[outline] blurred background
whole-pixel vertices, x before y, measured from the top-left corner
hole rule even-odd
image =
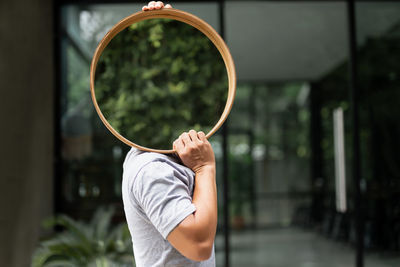
[[[384,267],[400,267],[400,123],[400,1],[227,1],[176,1],[171,3],[175,8],[190,12],[205,20],[219,32],[229,46],[236,65],[238,81],[237,96],[231,113],[223,128],[211,138],[217,161],[218,176],[219,220],[216,242],[217,266]],[[89,91],[89,66],[95,47],[110,27],[124,17],[141,9],[146,2],[94,0],[28,0],[0,1],[0,67],[1,113],[0,246],[0,266],[30,266],[35,252],[35,266],[43,266],[46,260],[58,260],[58,266],[67,266],[68,262],[81,266],[103,266],[99,262],[117,262],[122,259],[120,266],[132,266],[130,239],[126,232],[121,195],[122,162],[129,148],[118,140],[104,127],[91,105]],[[47,228],[42,227],[44,219],[63,213],[57,220],[46,220]]]

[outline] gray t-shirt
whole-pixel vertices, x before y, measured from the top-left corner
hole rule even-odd
[[[142,267],[171,266],[188,266],[215,267],[215,257],[214,246],[211,257],[207,260],[202,262],[192,261],[185,257],[172,246],[166,238],[169,234],[179,223],[196,210],[192,200],[194,185],[194,174],[192,170],[180,164],[178,160],[173,157],[162,154],[142,151],[132,148],[126,156],[123,166],[123,175],[122,192],[125,214],[131,235],[136,266]]]

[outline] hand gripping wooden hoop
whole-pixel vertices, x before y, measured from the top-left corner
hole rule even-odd
[[[96,100],[95,93],[95,74],[98,61],[103,51],[112,39],[120,32],[132,24],[141,21],[154,18],[164,18],[177,20],[183,22],[192,26],[199,30],[210,39],[219,51],[224,61],[227,71],[229,84],[229,88],[227,100],[224,110],[218,122],[206,136],[208,138],[214,134],[222,125],[226,119],[232,107],[236,90],[236,75],[234,63],[228,47],[216,31],[207,23],[201,19],[189,13],[180,10],[169,8],[171,9],[166,9],[147,11],[141,11],[133,14],[123,19],[115,25],[112,28],[102,39],[96,49],[91,63],[90,76],[90,84],[92,100],[96,110],[100,118],[106,127],[120,140],[128,145],[145,151],[161,153],[172,153],[176,151],[172,150],[162,150],[149,148],[138,145],[127,139],[120,134],[111,126],[102,113]]]

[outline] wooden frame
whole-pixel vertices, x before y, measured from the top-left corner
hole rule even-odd
[[[154,18],[165,18],[177,20],[183,22],[192,26],[199,30],[210,39],[219,51],[224,61],[227,70],[229,86],[227,101],[223,112],[218,122],[205,136],[208,138],[213,135],[222,125],[225,121],[232,107],[234,101],[236,90],[236,73],[233,59],[227,46],[224,41],[214,29],[207,23],[201,19],[189,13],[179,10],[170,8],[168,9],[164,9],[148,11],[141,11],[133,14],[123,19],[113,26],[109,32],[102,39],[96,49],[91,63],[90,74],[90,85],[92,100],[96,110],[100,118],[109,131],[120,140],[128,145],[145,151],[161,153],[172,153],[176,151],[172,150],[162,150],[149,148],[136,144],[122,136],[111,126],[102,113],[98,105],[95,95],[95,75],[97,64],[102,52],[113,38],[120,32],[132,24],[141,21]]]

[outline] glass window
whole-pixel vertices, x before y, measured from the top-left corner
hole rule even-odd
[[[354,202],[352,168],[352,142],[353,126],[350,119],[349,82],[348,33],[346,1],[226,1],[224,5],[225,39],[235,60],[238,82],[236,99],[228,122],[229,208],[231,233],[231,266],[354,266],[355,250]],[[400,3],[395,1],[356,1],[356,18],[357,48],[360,96],[360,120],[362,177],[366,212],[364,244],[367,249],[366,267],[395,266],[400,265],[400,208],[398,199],[400,194],[399,124],[400,22]],[[61,166],[58,192],[58,212],[87,220],[99,205],[113,204],[117,207],[119,220],[124,220],[121,196],[122,163],[129,147],[117,140],[104,126],[93,109],[89,89],[89,66],[95,48],[108,29],[122,18],[141,9],[142,4],[111,4],[67,5],[62,7],[60,115],[61,127]],[[222,174],[222,135],[218,134],[211,138],[217,161],[217,174],[219,221],[216,242],[217,267],[224,264],[223,214],[224,210]],[[196,14],[220,32],[218,2],[188,3],[178,2],[173,7]],[[339,109],[343,111],[344,169],[345,187],[338,189],[337,134],[334,113]],[[345,210],[338,209],[338,195],[344,193],[347,205]]]
[[[400,158],[399,154],[400,144],[398,137],[400,132],[400,126],[398,120],[400,116],[400,2],[373,1],[371,2],[357,2],[356,7],[356,26],[357,34],[359,85],[361,93],[360,122],[362,173],[365,191],[364,195],[365,215],[365,239],[366,255],[365,266],[370,267],[386,265],[391,266],[398,266],[400,262],[400,204],[399,200],[400,190]]]
[[[230,1],[226,3],[226,38],[236,63],[239,83],[237,98],[229,121],[230,201],[232,236],[232,266],[342,266],[353,266],[354,249],[344,251],[334,240],[349,241],[342,235],[351,231],[346,225],[347,215],[336,211],[335,202],[335,169],[333,143],[333,110],[348,103],[347,59],[348,49],[347,15],[345,2],[261,1],[254,2]],[[345,110],[346,131],[350,132],[348,110]],[[327,145],[322,146],[324,139]]]

